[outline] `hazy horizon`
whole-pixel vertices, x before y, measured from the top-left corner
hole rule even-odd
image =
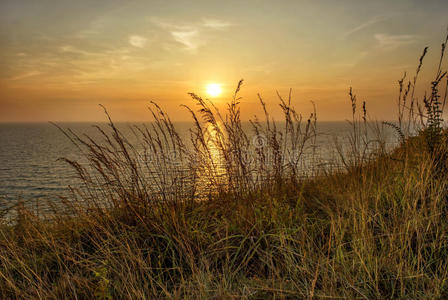
[[[244,79],[241,104],[242,119],[246,120],[262,113],[256,93],[261,95],[276,117],[280,116],[276,91],[286,98],[291,87],[295,108],[306,117],[312,110],[311,100],[316,104],[319,121],[342,121],[351,117],[348,90],[351,85],[361,102],[366,100],[369,114],[373,119],[394,120],[398,91],[397,82],[406,70],[412,78],[424,46],[430,47],[417,87],[417,96],[421,96],[434,75],[433,66],[438,62],[440,48],[448,23],[448,2],[440,0],[426,1],[409,0],[389,1],[277,1],[257,0],[240,2],[198,1],[126,1],[116,0],[84,1],[5,1],[1,2],[0,35],[0,122],[106,122],[100,103],[106,107],[115,121],[135,122],[150,121],[151,116],[147,108],[150,100],[155,101],[168,112],[174,121],[190,121],[190,115],[180,104],[195,106],[187,92],[193,92],[211,99],[222,111],[240,79]],[[207,86],[217,84],[221,90],[213,92]]]

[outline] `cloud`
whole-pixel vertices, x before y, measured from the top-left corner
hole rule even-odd
[[[95,55],[95,53],[90,52],[74,47],[70,45],[66,45],[59,47],[59,49],[62,52],[67,53],[71,53],[83,55],[87,56],[91,55]]]
[[[213,19],[204,19],[202,25],[204,27],[216,30],[223,30],[233,25],[230,23],[219,20]]]
[[[372,18],[348,31],[343,34],[343,38],[347,38],[349,36],[366,28],[370,26],[380,22],[386,19],[386,17],[384,16],[376,16]]]
[[[163,29],[170,31],[179,31],[196,30],[200,30],[205,28],[215,30],[223,30],[233,25],[233,24],[222,20],[214,19],[203,19],[202,21],[198,22],[187,23],[181,22],[171,22],[157,18],[151,18],[150,21],[157,26]]]
[[[400,13],[390,12],[392,13],[388,13],[380,15],[374,16],[366,21],[353,28],[352,29],[345,32],[342,36],[344,39],[356,33],[374,25],[388,20],[395,17],[395,18],[400,16],[404,14]]]
[[[151,23],[162,29],[169,31],[175,30],[179,31],[186,30],[192,30],[194,26],[188,25],[181,25],[177,23],[170,22],[159,18],[151,17],[150,20]]]
[[[202,21],[189,23],[170,22],[157,18],[151,18],[150,21],[158,27],[170,34],[171,38],[178,43],[182,44],[184,47],[183,49],[192,53],[196,53],[196,50],[207,43],[207,39],[210,38],[210,31],[224,30],[233,24],[220,20],[214,19],[203,19]]]
[[[132,35],[129,37],[129,41],[130,45],[131,45],[138,48],[144,48],[146,44],[147,40],[146,38],[138,35]]]
[[[197,30],[194,30],[190,31],[172,31],[171,34],[175,41],[179,42],[180,43],[185,46],[185,49],[190,51],[194,51],[198,48],[198,44],[195,40],[198,36],[198,32]]]
[[[414,43],[418,40],[418,36],[414,35],[407,34],[405,35],[395,35],[380,33],[378,33],[374,35],[374,36],[377,41],[380,48],[391,50],[396,48],[409,45]]]
[[[30,77],[36,76],[42,74],[40,71],[31,71],[24,73],[10,79],[13,80],[19,80],[24,79]]]

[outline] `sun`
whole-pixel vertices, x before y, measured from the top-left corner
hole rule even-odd
[[[219,96],[222,92],[221,85],[216,83],[211,83],[206,86],[206,91],[209,96],[215,97]]]

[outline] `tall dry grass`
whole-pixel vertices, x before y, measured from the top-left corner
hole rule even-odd
[[[132,144],[109,118],[108,128],[96,127],[103,140],[98,140],[61,128],[64,133],[84,155],[85,163],[65,159],[82,180],[83,185],[72,189],[72,198],[61,200],[64,205],[50,215],[39,217],[24,205],[16,206],[14,225],[2,218],[0,226],[0,294],[2,298],[72,298],[131,299],[164,298],[442,298],[448,297],[448,250],[447,187],[445,150],[446,144],[442,118],[446,95],[440,96],[440,86],[447,78],[442,66],[446,42],[442,47],[442,58],[428,99],[415,99],[414,91],[424,56],[420,58],[415,77],[405,86],[404,79],[400,80],[399,113],[398,123],[387,123],[396,131],[402,143],[393,151],[387,152],[380,138],[380,124],[372,131],[368,129],[366,103],[359,107],[356,97],[350,89],[350,102],[353,114],[348,148],[337,146],[344,168],[326,172],[317,171],[305,178],[301,167],[305,153],[316,150],[317,113],[305,119],[291,106],[291,94],[286,100],[279,95],[279,102],[284,114],[284,124],[274,122],[262,97],[259,102],[265,113],[264,120],[251,120],[251,134],[241,123],[238,94],[243,82],[238,83],[236,91],[225,112],[221,113],[211,102],[191,93],[197,108],[188,107],[194,122],[189,141],[182,139],[168,115],[154,102],[149,109],[154,119],[150,125],[132,128],[139,144]]]

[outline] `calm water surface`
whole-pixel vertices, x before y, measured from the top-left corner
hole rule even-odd
[[[0,206],[13,200],[21,199],[25,200],[34,199],[58,200],[60,195],[66,195],[68,185],[75,186],[79,183],[72,168],[58,158],[65,157],[77,160],[82,159],[79,150],[54,125],[47,123],[2,123],[0,127],[0,202]],[[329,156],[333,148],[334,136],[343,137],[347,135],[348,126],[346,122],[322,122],[317,125],[320,136],[318,143],[321,155]],[[98,132],[92,127],[93,123],[62,123],[62,127],[73,129],[76,133],[85,133],[98,138]],[[182,137],[188,138],[188,128],[192,125],[188,123],[175,123]],[[133,136],[128,128],[133,124],[121,123],[117,125],[132,142]],[[105,123],[100,125],[107,126]]]

